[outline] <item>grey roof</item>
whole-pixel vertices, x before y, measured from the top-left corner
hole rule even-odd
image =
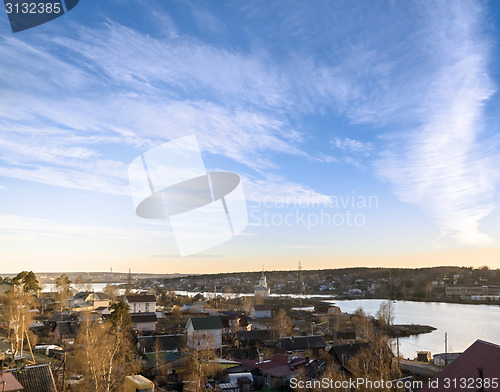
[[[158,335],[154,336],[138,336],[138,348],[140,352],[144,354],[149,353],[168,351],[175,351],[183,347],[185,340],[185,335]]]
[[[189,319],[188,324],[191,323],[193,327],[194,330],[204,330],[219,329],[223,329],[223,326],[219,316],[210,316],[206,317],[193,317]]]
[[[60,321],[68,321],[75,320],[75,321],[79,319],[80,313],[78,312],[58,312],[53,315],[48,321],[50,322],[48,323],[54,323]]]
[[[77,323],[70,321],[58,321],[54,327],[54,329],[57,327],[61,336],[76,336],[79,326]]]
[[[24,388],[22,392],[57,392],[56,386],[49,363],[44,365],[29,366],[22,368],[7,370],[7,372],[11,372]]]
[[[105,299],[109,299],[109,297],[103,293],[102,292],[82,291],[84,292],[79,292],[74,295],[72,299],[75,300],[85,300],[89,295],[94,294],[95,299],[99,299],[103,300]]]
[[[132,313],[131,316],[131,320],[133,323],[144,322],[155,322],[157,321],[157,317],[155,312],[147,312],[143,313]]]
[[[126,295],[125,297],[128,302],[131,303],[135,302],[136,303],[155,302],[157,301],[155,295]]]
[[[236,332],[237,340],[242,343],[254,344],[263,342],[268,340],[272,340],[274,331],[270,330],[251,330],[249,331],[243,330]]]
[[[371,344],[367,342],[359,342],[355,343],[338,345],[333,346],[330,350],[329,353],[337,362],[344,365],[352,358],[362,350],[371,348]],[[388,347],[383,350],[389,350],[386,352],[390,352]]]
[[[86,291],[82,292],[80,292],[76,293],[73,297],[73,299],[81,299],[83,300],[92,292]]]
[[[257,311],[272,311],[273,308],[272,305],[267,305],[262,304],[258,305],[253,305],[254,310]]]
[[[298,336],[292,337],[280,338],[278,343],[278,347],[284,352],[299,350],[304,350],[318,348],[323,348],[327,345],[322,335],[313,335],[311,336]]]

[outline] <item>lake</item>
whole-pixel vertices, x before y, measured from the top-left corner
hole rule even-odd
[[[419,324],[432,326],[438,329],[430,333],[400,339],[400,352],[406,359],[415,357],[417,351],[431,351],[432,355],[444,352],[444,334],[448,332],[448,352],[462,352],[478,339],[500,344],[500,306],[492,305],[479,305],[444,303],[425,302],[398,301],[394,302],[395,310],[394,324]],[[325,301],[333,303],[341,308],[342,312],[352,313],[361,306],[367,314],[375,316],[383,300],[375,299],[345,300],[338,300],[332,299],[331,295],[306,295],[302,297],[319,297]],[[224,297],[232,298],[254,294],[236,294],[216,293]],[[199,292],[175,291],[180,295],[194,296]],[[104,288],[105,284],[96,283],[92,285],[95,291],[100,291]],[[292,297],[297,298],[301,295],[288,294],[277,295],[272,293],[272,297]],[[44,291],[56,290],[52,285],[45,285]],[[202,292],[205,297],[213,297],[214,292]]]
[[[400,351],[405,358],[414,358],[417,350],[431,351],[432,355],[444,352],[444,335],[448,332],[448,352],[462,352],[478,339],[500,344],[500,306],[490,305],[478,305],[443,303],[396,301],[395,305],[395,324],[420,324],[433,326],[438,329],[430,333],[400,339]],[[342,312],[352,313],[361,306],[367,314],[375,315],[383,300],[340,300],[332,302],[341,308]]]

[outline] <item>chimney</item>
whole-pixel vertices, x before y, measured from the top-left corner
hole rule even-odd
[[[481,381],[481,386],[478,390],[477,388],[477,392],[485,392],[484,385],[484,379],[483,368],[477,368],[478,372],[478,379],[482,380]]]

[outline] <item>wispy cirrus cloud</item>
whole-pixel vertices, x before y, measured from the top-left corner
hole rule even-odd
[[[480,221],[493,210],[493,193],[498,180],[498,170],[490,149],[484,146],[489,142],[482,139],[484,104],[496,90],[488,74],[488,64],[491,52],[491,45],[480,32],[484,14],[481,4],[473,2],[462,3],[447,2],[440,4],[427,16],[430,22],[423,45],[435,64],[430,83],[421,87],[425,90],[425,100],[418,104],[417,119],[420,124],[400,133],[393,133],[389,148],[384,151],[383,157],[377,164],[378,172],[393,184],[395,192],[402,201],[418,205],[430,214],[442,232],[435,245],[440,246],[450,241],[468,245],[485,245],[491,243],[491,238],[479,228]]]
[[[478,2],[430,2],[393,3],[368,3],[361,9],[337,3],[324,3],[315,8],[294,1],[285,9],[275,4],[245,5],[245,21],[258,21],[249,33],[261,36],[247,45],[223,46],[179,29],[170,15],[160,12],[155,22],[163,19],[166,26],[158,37],[112,20],[97,27],[71,26],[62,38],[51,39],[49,50],[41,50],[44,37],[22,40],[3,36],[0,45],[0,72],[13,76],[4,82],[7,99],[0,99],[1,158],[4,162],[0,175],[59,186],[117,194],[126,194],[126,165],[141,152],[157,144],[189,134],[196,134],[203,150],[241,164],[251,180],[248,188],[264,195],[326,197],[310,186],[288,179],[283,156],[323,163],[365,163],[376,158],[376,172],[391,182],[400,200],[421,206],[433,218],[445,238],[468,244],[488,244],[488,236],[479,231],[479,221],[491,212],[493,190],[499,177],[481,135],[484,103],[493,95],[494,87],[487,74],[491,48],[480,31],[484,13]],[[341,118],[350,125],[366,125],[371,135],[330,132],[332,143],[306,143],[320,137],[321,129],[300,127],[312,115],[317,119]],[[197,26],[215,34],[226,28],[214,12],[206,25],[193,13]],[[274,23],[263,23],[263,13]]]
[[[21,71],[10,87],[9,98],[2,107],[0,124],[5,134],[0,156],[7,165],[2,168],[2,175],[41,183],[122,195],[126,183],[124,167],[141,151],[162,142],[195,133],[204,151],[229,158],[256,171],[277,167],[270,154],[288,154],[308,157],[300,148],[301,134],[288,124],[286,117],[263,111],[258,107],[271,104],[262,100],[277,99],[279,78],[270,74],[256,58],[214,48],[199,42],[172,37],[164,42],[112,22],[101,34],[82,28],[80,40],[59,40],[59,48],[69,50],[87,61],[70,61],[41,51],[36,44],[20,43],[9,37],[0,50],[6,60],[4,67],[8,69],[18,64],[34,64],[35,69],[43,67],[43,78],[23,79]],[[68,84],[79,94],[46,94],[56,87],[45,85],[51,80],[58,80],[60,74],[65,77],[57,83]],[[186,89],[206,90],[208,99],[191,99],[186,97]],[[126,152],[108,157],[112,146]],[[94,89],[97,84],[101,93],[96,95]],[[91,70],[102,70],[101,76]],[[252,104],[246,107],[241,102]],[[81,81],[88,79],[88,85]]]
[[[135,240],[139,239],[144,241],[164,238],[169,235],[163,230],[156,230],[150,229],[156,225],[148,224],[151,226],[149,230],[133,229],[110,226],[85,225],[61,223],[53,220],[16,215],[0,214],[0,239],[31,239],[49,237],[59,237],[90,236],[100,238],[106,237],[112,239],[116,239]]]

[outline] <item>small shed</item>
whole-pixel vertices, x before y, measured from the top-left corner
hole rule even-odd
[[[134,375],[130,376],[126,376],[124,382],[124,392],[154,392],[154,383],[145,377],[141,375]]]

